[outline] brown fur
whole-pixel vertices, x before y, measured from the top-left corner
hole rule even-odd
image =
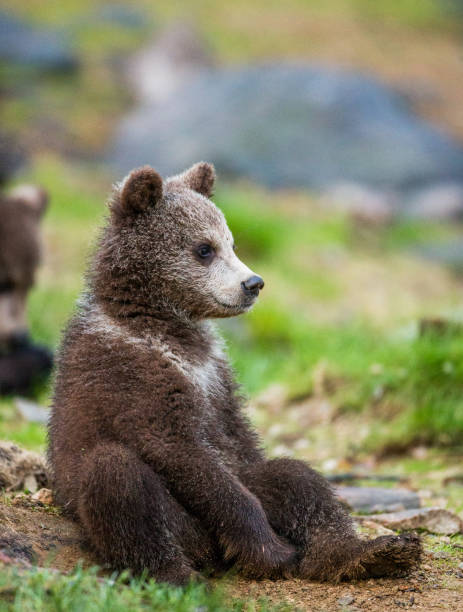
[[[27,394],[32,388],[37,380],[49,374],[52,363],[51,355],[48,350],[31,344],[27,336],[26,303],[27,295],[34,282],[35,275],[40,259],[40,238],[39,223],[47,203],[47,197],[44,191],[36,187],[23,185],[6,194],[0,194],[0,393],[16,393]]]
[[[40,260],[39,221],[45,209],[47,201],[46,194],[40,189],[29,187],[20,187],[8,194],[0,194],[0,284],[15,287],[18,291],[27,292],[33,284],[35,272]]]
[[[62,346],[49,431],[49,454],[57,502],[82,523],[91,544],[103,562],[120,569],[128,567],[137,572],[146,569],[160,580],[182,584],[201,569],[218,570],[233,564],[246,575],[260,577],[296,576],[325,580],[395,574],[412,567],[419,558],[420,544],[414,536],[387,538],[364,543],[355,534],[352,522],[334,496],[327,482],[304,463],[288,459],[267,460],[241,408],[241,401],[231,371],[214,330],[206,319],[234,315],[249,309],[257,294],[248,295],[239,284],[252,272],[233,255],[233,240],[222,215],[205,196],[211,194],[214,169],[203,163],[159,185],[158,174],[147,168],[132,173],[114,193],[109,222],[104,230],[89,275],[89,291],[67,330]],[[206,263],[198,259],[196,245],[206,242],[214,246],[214,258]]]

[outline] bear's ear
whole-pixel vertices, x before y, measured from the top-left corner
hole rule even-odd
[[[112,214],[119,220],[128,219],[146,211],[150,208],[155,206],[161,199],[163,194],[163,182],[161,176],[152,168],[148,166],[133,170],[120,185],[110,206]]]
[[[48,202],[48,193],[43,189],[33,185],[20,185],[10,191],[8,196],[13,199],[21,202],[27,206],[33,212],[40,216],[45,212]]]
[[[191,189],[210,199],[213,194],[214,186],[216,175],[214,166],[212,164],[205,162],[198,162],[181,174],[174,178],[174,180],[182,183]]]

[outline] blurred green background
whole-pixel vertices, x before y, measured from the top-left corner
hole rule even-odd
[[[224,210],[236,240],[240,256],[266,279],[266,288],[253,312],[241,319],[226,322],[222,325],[239,378],[252,398],[251,415],[266,436],[268,447],[321,461],[320,457],[408,451],[419,446],[459,449],[463,439],[463,342],[459,325],[449,325],[440,333],[419,333],[422,318],[460,319],[462,278],[459,263],[427,259],[420,254],[429,245],[445,245],[461,238],[461,225],[453,219],[392,218],[385,221],[359,217],[350,210],[329,205],[326,198],[307,189],[270,190],[245,179],[230,181],[220,175],[215,202]],[[121,76],[125,60],[179,17],[193,23],[217,63],[222,66],[289,60],[322,62],[369,73],[391,87],[401,88],[413,81],[439,92],[438,100],[427,92],[412,99],[413,112],[450,133],[456,141],[463,138],[462,82],[462,28],[458,2],[432,1],[307,0],[236,2],[134,2],[116,5],[122,12],[109,20],[101,17],[109,2],[21,0],[3,0],[1,11],[37,28],[52,28],[65,37],[79,68],[71,71],[37,71],[32,67],[1,60],[0,122],[27,150],[28,162],[11,182],[38,182],[50,192],[51,203],[43,224],[44,260],[28,305],[32,338],[55,348],[83,284],[83,274],[97,229],[105,214],[104,202],[117,175],[104,162],[104,153],[119,120],[134,106],[134,95]],[[0,434],[31,447],[44,448],[44,427],[21,420],[12,399],[1,401]],[[329,450],[318,455],[315,429],[329,432],[323,442]],[[37,401],[47,404],[50,389],[38,390]],[[328,417],[317,420],[317,409],[328,404]]]

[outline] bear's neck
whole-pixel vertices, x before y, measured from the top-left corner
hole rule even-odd
[[[100,299],[94,296],[89,296],[85,299],[91,310],[96,309],[134,336],[161,335],[176,338],[185,343],[192,343],[208,344],[214,340],[215,333],[212,323],[207,320],[192,320],[183,314],[167,308],[158,308],[154,305],[147,305],[130,302],[105,299]]]

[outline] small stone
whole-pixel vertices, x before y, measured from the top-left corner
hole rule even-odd
[[[449,545],[451,544],[451,541],[450,537],[446,536],[443,536],[439,538],[439,541],[444,544]]]
[[[363,526],[374,531],[378,535],[382,536],[383,535],[391,535],[395,532],[374,521],[363,521]]]
[[[361,517],[364,520],[373,520],[395,531],[400,530],[424,529],[432,533],[446,535],[451,535],[462,532],[463,528],[463,522],[457,515],[447,510],[436,507],[418,508],[369,516]]]
[[[32,500],[40,502],[45,505],[53,505],[53,498],[52,491],[46,488],[42,488],[32,495]]]
[[[30,401],[23,398],[15,398],[15,405],[17,409],[25,420],[29,422],[33,422],[42,424],[46,424],[48,422],[49,414],[49,410],[35,402]]]
[[[430,556],[435,559],[447,559],[451,557],[450,553],[449,553],[445,551],[436,551],[430,553]]]
[[[336,492],[340,499],[352,510],[359,512],[366,512],[370,513],[381,512],[393,512],[412,508],[416,509],[420,507],[420,499],[416,493],[403,488],[391,489],[376,487],[351,487],[341,486],[336,488]],[[373,516],[369,518],[376,520]]]
[[[460,562],[458,565],[458,569],[463,570],[463,562]]]
[[[439,183],[429,187],[425,188],[417,192],[408,204],[405,213],[411,216],[429,220],[445,219],[449,220],[454,219],[460,219],[463,213],[463,189],[461,184],[453,183]]]
[[[346,593],[337,600],[338,605],[341,606],[347,606],[351,604],[355,601],[355,599],[350,593]]]

